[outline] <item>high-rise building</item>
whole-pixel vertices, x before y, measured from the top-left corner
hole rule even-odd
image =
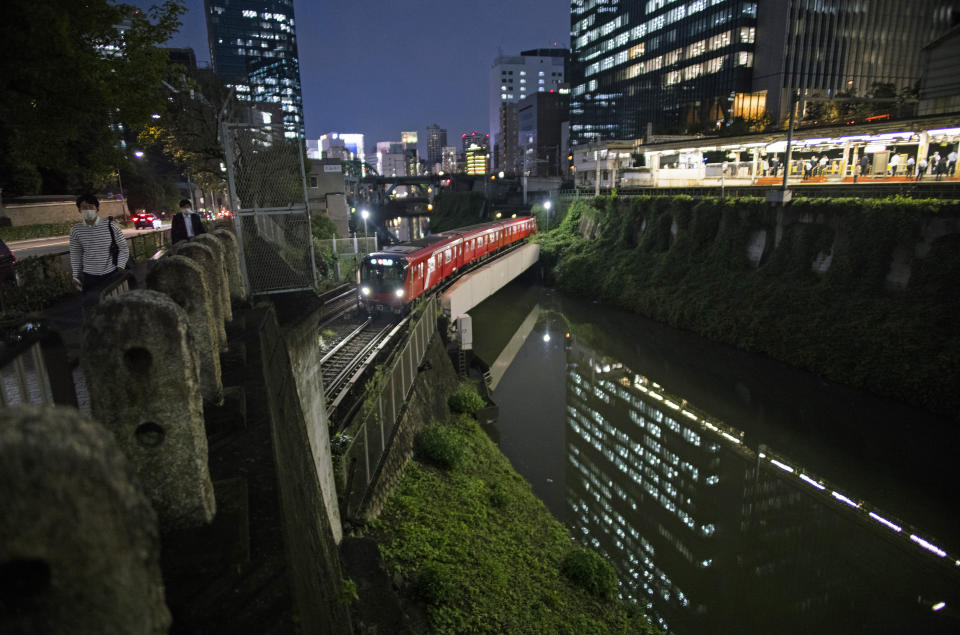
[[[205,7],[212,67],[226,84],[235,88],[237,99],[257,104],[259,110],[271,111],[282,125],[283,137],[290,139],[304,138],[301,85],[295,27],[293,0],[205,0]]]
[[[519,161],[523,174],[535,176],[562,176],[566,171],[561,162],[561,156],[565,157],[566,143],[562,136],[562,123],[568,119],[568,95],[557,93],[536,93],[524,98],[517,106],[510,105],[509,108],[516,108],[517,120]]]
[[[469,147],[475,145],[483,148],[489,151],[490,135],[481,133],[477,131],[473,131],[472,133],[464,133],[462,136],[462,148],[465,153]]]
[[[444,174],[452,174],[456,173],[458,169],[457,150],[455,146],[444,146],[442,149],[441,169]]]
[[[406,176],[406,157],[404,151],[404,146],[402,142],[390,141],[382,141],[377,143],[376,162],[376,169],[379,174],[385,176]]]
[[[323,135],[317,140],[307,140],[308,158],[336,158],[342,160],[349,160],[356,159],[365,162],[364,139],[364,134],[330,132]],[[310,155],[314,146],[320,156],[314,157]]]
[[[420,170],[420,166],[418,144],[418,133],[414,131],[401,132],[401,141],[403,148],[405,167],[405,172],[407,176],[417,176]]]
[[[442,162],[442,148],[447,145],[447,130],[439,127],[436,123],[427,127],[427,159],[428,165],[432,168],[436,164]]]
[[[491,144],[498,148],[494,155],[500,157],[496,169],[504,169],[505,155],[500,143],[500,109],[503,104],[516,103],[528,95],[540,92],[559,92],[560,87],[566,80],[566,69],[570,54],[568,49],[555,48],[553,49],[535,49],[524,51],[518,56],[498,56],[492,64],[489,76],[489,111]]]
[[[519,146],[518,117],[518,103],[506,103],[500,107],[500,121],[498,139],[494,149],[495,163],[499,172],[503,171],[507,174],[513,176],[519,175],[522,170],[522,164]]]
[[[573,0],[571,7],[571,144],[578,145],[606,139],[630,139],[642,137],[650,123],[657,132],[705,131],[738,118],[754,120],[767,116],[777,124],[789,113],[790,93],[824,98],[846,90],[864,97],[875,82],[890,83],[899,88],[913,87],[921,78],[922,47],[949,29],[951,18],[960,6],[957,0],[918,0],[914,2],[894,2],[890,0],[768,0],[762,3],[745,0],[627,0],[616,4]]]

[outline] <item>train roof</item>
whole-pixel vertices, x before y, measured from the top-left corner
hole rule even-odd
[[[519,217],[515,219],[506,219],[456,228],[427,236],[423,238],[383,247],[376,253],[380,254],[401,255],[410,255],[418,252],[431,250],[433,246],[457,237],[462,234],[489,229],[493,229],[508,222],[529,219],[534,217]],[[368,254],[372,256],[376,254]]]

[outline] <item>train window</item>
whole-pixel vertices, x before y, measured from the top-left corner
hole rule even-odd
[[[451,249],[444,250],[445,262],[450,262],[451,258]]]

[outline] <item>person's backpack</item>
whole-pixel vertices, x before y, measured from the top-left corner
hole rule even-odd
[[[113,216],[108,217],[108,225],[112,240],[110,248],[110,254],[111,260],[115,267],[118,265],[120,248],[115,235],[112,230],[114,223]],[[136,264],[132,253],[128,253],[128,258],[124,268],[130,270],[134,268]]]

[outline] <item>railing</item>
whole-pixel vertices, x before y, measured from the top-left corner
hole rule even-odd
[[[342,513],[349,518],[356,517],[361,510],[371,487],[375,482],[379,468],[394,435],[403,406],[412,389],[418,369],[424,358],[430,341],[436,331],[437,296],[431,296],[424,304],[421,313],[410,327],[405,345],[379,372],[379,381],[375,381],[374,394],[368,395],[366,403],[354,420],[339,436],[343,443],[340,466],[343,471],[341,483],[345,484],[342,495]]]
[[[76,406],[77,402],[73,379],[62,341],[57,333],[45,330],[38,322],[23,322],[19,325],[6,327],[4,340],[0,345],[0,406],[30,405],[39,406],[65,405]]]

